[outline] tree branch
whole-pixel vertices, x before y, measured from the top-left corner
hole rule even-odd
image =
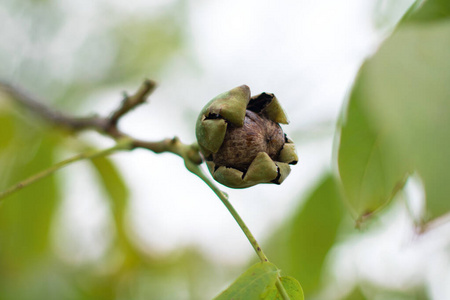
[[[196,164],[200,164],[202,159],[198,151],[196,144],[188,145],[181,143],[178,138],[170,138],[159,141],[143,141],[132,138],[118,129],[118,124],[121,118],[133,109],[146,102],[147,98],[154,90],[156,86],[156,82],[149,80],[145,80],[134,94],[130,96],[126,95],[119,107],[111,112],[108,117],[93,116],[89,117],[74,117],[54,110],[44,105],[42,101],[36,97],[30,94],[20,87],[4,82],[0,82],[0,88],[8,94],[22,106],[31,112],[45,120],[57,126],[76,132],[80,132],[86,130],[93,130],[110,137],[117,141],[125,138],[131,140],[131,150],[137,148],[142,148],[147,149],[156,153],[170,152],[189,160]]]

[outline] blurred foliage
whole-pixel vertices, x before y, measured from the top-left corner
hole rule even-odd
[[[0,77],[27,87],[27,89],[52,101],[57,105],[72,109],[78,106],[94,92],[107,86],[123,85],[130,82],[139,82],[144,78],[157,78],[172,58],[186,52],[185,34],[183,25],[186,21],[186,11],[183,0],[175,1],[161,7],[149,15],[121,9],[107,2],[94,2],[86,1],[75,4],[62,0],[28,1],[4,0],[0,6],[0,17],[3,23],[1,31],[7,42],[0,43]]]
[[[434,1],[426,0],[419,0],[414,3],[411,7],[405,14],[400,24],[401,25],[416,22],[428,22],[443,21],[449,18],[450,14],[450,2],[445,0],[432,0]]]
[[[450,203],[447,198],[450,192],[450,187],[446,182],[450,161],[448,154],[450,150],[450,104],[449,100],[450,92],[448,83],[450,79],[450,18],[449,1],[434,0],[414,5],[392,35],[383,44],[374,56],[366,61],[361,68],[351,93],[346,112],[345,121],[341,128],[338,163],[340,175],[348,201],[358,217],[364,217],[384,207],[402,186],[406,175],[416,171],[423,181],[426,194],[426,210],[423,221],[428,221],[450,212]]]
[[[388,204],[398,190],[403,186],[408,170],[408,163],[401,159],[405,154],[391,145],[384,134],[378,130],[369,120],[370,112],[363,109],[361,99],[365,99],[365,86],[357,83],[352,91],[346,113],[345,122],[341,128],[338,160],[340,177],[346,194],[345,200],[349,205],[355,218],[368,217],[374,212]]]
[[[322,273],[326,257],[328,252],[337,240],[338,230],[344,216],[342,201],[338,187],[332,175],[326,175],[305,201],[302,207],[298,208],[291,218],[273,236],[268,243],[267,255],[272,259],[283,272],[296,278],[301,284],[307,298],[311,295],[317,293],[322,286]]]
[[[128,20],[123,24],[117,24],[113,31],[112,35],[116,45],[118,45],[115,61],[108,73],[107,81],[112,83],[133,80],[139,81],[150,74],[155,74],[165,66],[167,65],[167,61],[181,49],[183,40],[182,22],[184,18],[179,10],[174,10],[154,18],[148,19],[144,17],[136,19],[135,18]]]
[[[385,289],[382,287],[373,285],[369,283],[363,283],[357,287],[342,300],[364,300],[368,299],[385,300],[425,300],[429,299],[426,295],[426,293],[422,286],[414,289],[410,291],[398,291]]]
[[[347,295],[344,300],[365,300],[367,299],[364,295],[359,288],[355,288],[352,292]]]

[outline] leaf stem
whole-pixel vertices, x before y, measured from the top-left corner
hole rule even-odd
[[[0,193],[0,203],[8,196],[15,192],[20,190],[52,174],[60,169],[73,163],[85,159],[91,159],[100,156],[105,156],[119,150],[123,150],[127,149],[131,147],[131,140],[125,139],[118,142],[112,147],[106,149],[100,150],[93,150],[78,154],[65,160],[59,162],[49,168],[37,173],[1,192]]]
[[[203,172],[199,165],[193,163],[185,159],[185,163],[188,170],[195,174],[207,184],[219,198],[226,207],[238,224],[254,249],[259,258],[262,262],[268,262],[268,258],[264,253],[261,247],[238,213],[231,204],[228,200],[228,196],[223,193]],[[290,298],[281,282],[279,275],[276,282],[276,286],[283,300],[290,300]]]
[[[256,253],[262,262],[268,262],[268,259],[264,253],[262,249],[253,235],[240,216],[229,201],[227,196],[205,175],[198,165],[193,165],[194,168],[187,168],[192,172],[202,179],[213,191],[219,198],[236,221],[242,230],[254,249]]]
[[[290,300],[290,298],[287,292],[282,284],[280,277],[278,275],[277,279],[276,283],[275,283],[278,290],[283,300]]]

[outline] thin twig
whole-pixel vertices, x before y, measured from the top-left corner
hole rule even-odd
[[[123,142],[119,142],[113,147],[98,151],[90,151],[78,154],[72,157],[55,164],[48,168],[38,173],[33,175],[26,179],[20,182],[1,192],[0,193],[0,203],[5,198],[13,193],[26,187],[50,175],[64,167],[65,167],[75,162],[85,159],[90,159],[101,156],[106,156],[116,151],[128,149],[130,145],[130,141],[124,140]]]
[[[130,96],[126,96],[119,107],[111,112],[108,117],[93,116],[89,117],[74,117],[51,109],[43,104],[43,101],[32,95],[21,88],[10,83],[0,82],[0,89],[11,95],[13,99],[19,103],[25,108],[49,122],[60,127],[76,132],[80,132],[86,130],[93,130],[110,137],[116,140],[127,139],[131,140],[131,149],[140,148],[147,149],[156,153],[169,152],[179,155],[178,151],[171,143],[175,138],[164,139],[160,141],[144,141],[132,138],[118,129],[118,123],[122,117],[136,107],[144,103],[156,87],[156,82],[149,80],[145,80],[134,94]],[[200,164],[202,160],[198,151],[192,151],[193,153],[190,157],[195,163]],[[183,145],[190,148],[194,147],[190,145]]]
[[[146,102],[149,95],[153,92],[156,87],[156,82],[149,80],[145,80],[139,89],[135,94],[131,96],[125,95],[124,99],[121,105],[118,109],[113,112],[109,118],[109,122],[113,125],[116,125],[121,117],[128,113],[129,111]]]

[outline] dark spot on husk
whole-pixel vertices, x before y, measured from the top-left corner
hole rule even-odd
[[[279,166],[277,164],[277,177],[273,180],[271,182],[276,184],[280,184],[279,179],[281,178],[281,174]]]
[[[259,113],[265,109],[269,103],[273,100],[274,96],[274,94],[262,93],[258,95],[251,98],[247,107],[247,109],[256,113]]]

